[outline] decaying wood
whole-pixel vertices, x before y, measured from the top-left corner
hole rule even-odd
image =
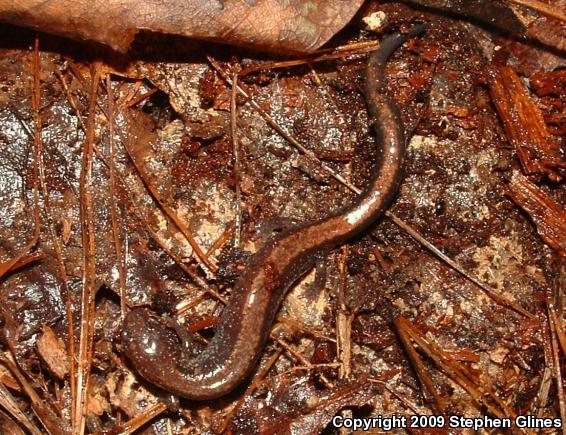
[[[522,166],[526,174],[545,174],[555,181],[559,181],[562,177],[554,168],[560,165],[561,158],[559,145],[550,134],[540,110],[529,96],[525,87],[513,69],[508,67],[492,67],[489,74],[489,87],[491,98],[495,105],[509,140],[516,150]]]
[[[566,70],[557,70],[555,71],[538,73],[531,77],[530,82],[531,85],[539,96],[543,96],[545,95],[566,93]]]
[[[44,400],[35,390],[24,373],[16,363],[12,354],[7,356],[2,362],[18,380],[21,385],[23,390],[30,401],[32,410],[39,421],[50,435],[69,435],[71,432],[69,427],[64,420],[57,415],[50,403]],[[12,414],[33,433],[36,433],[29,425],[25,424],[25,420],[19,420],[19,413]],[[4,393],[4,400],[7,397]],[[38,429],[37,432],[41,433]]]
[[[547,72],[543,71],[537,73],[530,77],[530,85],[534,92],[540,97],[542,97],[546,108],[544,116],[549,129],[554,136],[559,136],[566,135],[566,102],[564,97],[566,97],[566,69]],[[565,161],[562,167],[566,167]]]
[[[26,428],[32,435],[41,435],[41,431],[32,423],[27,415],[21,410],[15,397],[10,392],[3,383],[0,383],[0,404],[4,410],[6,410],[13,418],[16,421],[22,426]],[[10,427],[12,421],[6,414],[2,413],[1,417],[2,423],[2,428],[8,430],[13,430],[13,433],[18,433],[16,428],[15,430]],[[18,427],[14,422],[13,426],[18,429]],[[24,433],[20,428],[20,433]]]
[[[54,332],[48,325],[45,325],[43,332],[37,343],[38,352],[39,354],[48,366],[50,370],[57,378],[62,379],[69,373],[69,360],[66,348],[64,343]]]
[[[542,190],[517,171],[513,175],[508,187],[509,194],[514,201],[528,213],[536,225],[538,232],[545,242],[558,252],[562,257],[566,257],[566,210]]]
[[[276,52],[308,52],[320,47],[348,23],[363,2],[359,0],[345,2],[336,0],[330,1],[273,0],[226,2],[222,0],[170,0],[155,2],[141,2],[130,0],[65,1],[61,0],[46,2],[38,0],[8,0],[0,3],[0,21],[32,28],[78,40],[91,40],[107,45],[118,51],[126,51],[139,31],[143,30],[158,33],[181,35],[204,40],[211,40]]]

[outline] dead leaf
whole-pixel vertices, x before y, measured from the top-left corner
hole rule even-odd
[[[34,29],[79,40],[91,40],[107,45],[118,51],[126,51],[140,30],[166,34],[181,35],[197,39],[215,41],[275,52],[307,52],[317,49],[347,24],[362,4],[362,0],[345,1],[333,0],[324,1],[280,0],[250,0],[237,2],[218,0],[168,0],[156,2],[127,0],[114,0],[94,1],[78,0],[70,2],[59,0],[47,2],[39,0],[8,0],[0,3],[0,21]]]

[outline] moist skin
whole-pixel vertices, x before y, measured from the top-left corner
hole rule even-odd
[[[174,331],[161,319],[153,315],[147,308],[131,309],[124,322],[122,336],[126,354],[138,373],[149,382],[177,395],[194,400],[209,400],[225,395],[245,380],[255,366],[264,346],[275,316],[288,289],[307,271],[313,267],[318,257],[343,244],[372,225],[390,204],[398,189],[401,179],[406,145],[399,107],[385,95],[386,81],[384,75],[385,64],[393,52],[407,40],[425,31],[427,25],[421,24],[414,27],[406,34],[393,34],[385,38],[378,49],[370,57],[367,65],[364,95],[375,134],[378,154],[370,180],[363,194],[358,197],[352,205],[331,216],[315,222],[290,229],[269,240],[252,258],[247,268],[235,285],[229,303],[225,308],[214,335],[208,346],[196,356],[192,356]]]

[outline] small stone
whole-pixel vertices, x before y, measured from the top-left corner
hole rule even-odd
[[[387,16],[383,11],[377,11],[363,18],[363,21],[365,25],[367,30],[374,32],[376,32],[385,27],[388,21]]]

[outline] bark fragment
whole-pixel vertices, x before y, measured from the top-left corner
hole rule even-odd
[[[57,337],[53,330],[49,326],[45,325],[42,336],[39,339],[37,344],[38,348],[38,352],[49,368],[52,373],[56,375],[58,379],[63,379],[69,371],[69,361],[66,348],[63,341]]]
[[[562,177],[558,170],[561,165],[560,145],[551,135],[540,110],[530,97],[519,77],[511,67],[493,67],[489,73],[489,87],[491,98],[502,122],[509,141],[515,148],[523,168],[526,174],[545,174],[554,181],[560,181]]]
[[[540,235],[545,241],[550,246],[558,252],[562,257],[566,257],[566,211],[559,203],[554,200],[541,189],[524,176],[517,171],[515,171],[508,186],[508,193],[515,202],[526,211],[534,222]]]

